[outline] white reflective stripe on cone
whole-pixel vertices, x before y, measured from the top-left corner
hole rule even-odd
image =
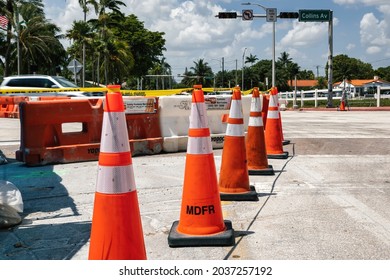
[[[267,117],[267,119],[279,119],[279,111],[277,110],[273,111],[275,110],[268,110]]]
[[[270,98],[269,103],[269,107],[278,107],[278,99],[277,95],[271,95]]]
[[[226,133],[227,136],[245,136],[244,127],[242,124],[229,124],[228,122]]]
[[[102,152],[113,153],[122,152],[126,152],[130,151],[129,139],[127,129],[124,112],[104,112],[102,130],[103,131],[101,139],[100,150]]]
[[[263,126],[263,122],[262,117],[250,117],[249,119],[248,126],[256,127],[260,127]]]
[[[253,112],[261,112],[262,108],[260,98],[252,98],[250,111]]]
[[[189,128],[206,128],[208,124],[207,121],[207,116],[205,104],[203,102],[201,103],[192,103]],[[196,114],[197,114],[197,116],[193,115]]]
[[[212,145],[210,137],[189,137],[188,139],[187,150],[187,154],[208,154],[212,153]]]
[[[97,179],[97,183],[96,192],[108,194],[117,194],[130,192],[136,190],[133,168],[131,164],[126,166],[99,166],[98,170]]]
[[[242,108],[242,104],[241,100],[232,100],[232,103],[231,108],[229,113],[229,117],[234,118],[243,118]],[[235,105],[234,103],[235,101]]]

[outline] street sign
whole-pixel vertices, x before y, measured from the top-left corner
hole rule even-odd
[[[299,21],[302,22],[328,22],[331,20],[330,11],[331,10],[299,10]]]
[[[74,74],[76,74],[81,71],[82,67],[83,68],[81,63],[75,59],[74,59],[68,64],[67,69],[73,73]]]
[[[277,9],[275,8],[266,8],[266,21],[269,22],[276,22],[277,20]]]
[[[253,10],[242,10],[242,20],[253,20]]]

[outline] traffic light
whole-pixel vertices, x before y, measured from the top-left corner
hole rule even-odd
[[[218,14],[218,18],[237,18],[237,12],[219,12]]]
[[[299,17],[299,13],[297,12],[280,12],[279,17],[280,18],[297,18]]]

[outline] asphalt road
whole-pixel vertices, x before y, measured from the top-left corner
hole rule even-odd
[[[250,183],[255,186],[260,201],[248,202],[222,202],[224,219],[231,221],[235,234],[235,245],[224,247],[199,247],[169,248],[167,239],[172,223],[179,219],[186,152],[133,157],[133,162],[147,256],[151,260],[377,260],[390,260],[390,111],[282,111],[284,138],[292,142],[284,147],[289,153],[288,159],[268,159],[275,171],[274,176],[250,176]],[[38,167],[28,167],[14,159],[20,137],[19,132],[19,121],[14,119],[0,119],[0,148],[9,160],[8,164],[0,165],[0,180],[12,181],[21,191],[24,201],[23,223],[9,230],[0,230],[0,260],[60,260],[65,259],[84,260],[88,258],[89,242],[97,169],[97,162],[86,162]],[[217,173],[220,167],[222,150],[214,150]]]

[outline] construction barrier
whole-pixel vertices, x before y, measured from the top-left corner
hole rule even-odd
[[[0,96],[0,118],[19,118],[19,103],[28,100],[28,97],[20,96],[16,97],[12,96]]]
[[[16,153],[16,159],[25,163],[29,166],[33,166],[57,163],[64,163],[94,160],[98,160],[103,114],[103,99],[80,99],[29,101],[20,103],[21,140],[20,148]],[[132,155],[145,154],[161,153],[163,141],[159,124],[158,105],[158,98],[134,97],[126,97],[124,100],[127,126]]]
[[[160,106],[159,108],[160,112],[161,131],[163,139],[163,152],[173,152],[186,151],[188,138],[189,121],[192,96],[181,95],[183,96],[166,96],[160,97],[159,102]],[[217,149],[223,147],[224,138],[226,131],[227,124],[220,119],[229,112],[232,95],[223,95],[209,96],[205,95],[205,104],[208,116],[208,124],[211,135],[212,147]],[[251,97],[250,95],[242,97],[244,116],[244,129],[246,130],[248,126],[249,112]]]
[[[21,102],[28,101],[43,101],[59,99],[70,99],[70,97],[64,96],[0,96],[0,118],[19,118],[20,116],[19,109],[19,105]]]

